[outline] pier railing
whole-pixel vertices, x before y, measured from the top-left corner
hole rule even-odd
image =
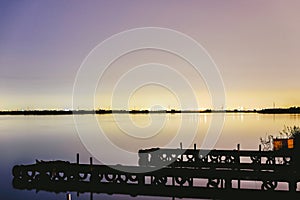
[[[169,167],[186,167],[203,168],[207,167],[212,168],[220,168],[247,169],[258,169],[262,170],[266,169],[275,169],[279,170],[282,169],[286,169],[286,166],[293,166],[294,162],[294,153],[292,150],[280,151],[261,151],[239,150],[216,150],[194,149],[171,149],[154,148],[148,149],[139,150],[138,154],[139,156],[139,165],[142,166]]]

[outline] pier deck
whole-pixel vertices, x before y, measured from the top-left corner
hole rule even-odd
[[[56,192],[63,192],[72,191],[98,193],[140,195],[163,196],[195,198],[218,198],[223,199],[247,195],[261,197],[268,197],[296,199],[300,199],[300,193],[297,189],[297,184],[300,180],[299,172],[295,166],[295,157],[292,151],[281,152],[267,151],[208,150],[186,149],[162,149],[157,148],[153,149],[139,150],[139,166],[129,166],[115,165],[111,166],[87,164],[72,163],[63,161],[38,162],[31,165],[15,165],[12,171],[14,177],[13,184],[15,188],[22,189],[29,189],[44,190]]]

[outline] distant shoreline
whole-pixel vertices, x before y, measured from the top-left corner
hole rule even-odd
[[[264,109],[257,111],[258,113],[265,114],[299,114],[300,112],[300,107],[291,107],[289,108],[276,108]]]
[[[95,110],[24,110],[18,111],[20,110],[14,111],[0,111],[0,115],[73,115],[96,114],[140,114],[163,113],[169,113],[173,114],[178,113],[248,113],[271,114],[300,114],[300,107],[291,107],[289,108],[272,108],[257,110],[236,110],[238,109],[230,110],[209,110],[211,109],[203,110],[174,110],[176,109],[168,110],[160,110],[156,111],[146,110],[101,110],[103,109]]]

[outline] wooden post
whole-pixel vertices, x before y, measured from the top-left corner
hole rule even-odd
[[[240,181],[240,179],[237,180],[238,184],[238,189],[240,189],[240,184],[241,186]],[[240,149],[240,144],[237,144],[237,150],[239,153]],[[240,162],[240,157],[238,153],[238,165]],[[230,184],[231,184],[231,183],[230,182]]]
[[[297,182],[293,180],[289,182],[289,192],[293,192],[297,191]]]
[[[180,156],[181,161],[183,161],[183,156],[182,151]],[[182,150],[182,142],[180,142],[180,149]]]
[[[227,178],[226,180],[225,178],[225,189],[232,189],[232,180]]]
[[[141,174],[138,174],[137,177],[138,181],[138,185],[143,185],[141,186],[145,185],[146,180],[145,182],[146,178],[146,177]]]
[[[261,143],[259,146],[259,151],[261,151]]]
[[[91,192],[90,195],[90,200],[93,200],[93,192]]]
[[[196,142],[194,145],[194,150],[196,150]]]
[[[71,194],[69,193],[67,193],[67,200],[71,200]]]
[[[90,163],[91,167],[93,164],[93,159],[94,158],[90,157]]]
[[[175,177],[173,175],[172,180],[172,186],[175,186]]]
[[[79,164],[79,153],[77,153],[76,158],[76,163]]]

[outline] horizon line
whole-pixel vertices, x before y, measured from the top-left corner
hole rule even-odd
[[[46,110],[48,109],[40,110],[13,110],[7,111],[4,110],[0,111],[0,115],[60,115],[83,114],[127,114],[137,114],[160,113],[172,113],[170,114],[177,113],[246,113],[253,112],[251,113],[274,114],[300,114],[300,107],[293,106],[288,108],[267,108],[256,110],[258,109],[244,109],[246,110],[238,109],[225,109],[215,110],[211,109],[197,110],[178,110],[174,109],[164,110],[151,110],[143,109],[139,110],[135,109],[129,110],[122,109],[118,110],[107,110],[103,109],[81,110],[59,109],[61,110],[54,109]]]
[[[269,109],[292,109],[299,108],[300,110],[300,106],[291,106],[287,107],[272,107],[260,108],[244,109],[239,108],[223,109],[213,109],[209,108],[199,109],[201,108],[193,109],[177,109],[173,108],[169,109],[158,109],[154,110],[148,109],[106,109],[102,108],[94,109],[75,109],[65,108],[57,109],[59,108],[53,109],[28,109],[30,108],[24,109],[10,109],[0,110],[0,112],[12,112],[19,111],[17,112],[32,111],[148,111],[152,112],[161,111],[173,111],[171,110],[180,111],[227,111],[225,110],[232,111],[251,111]]]

